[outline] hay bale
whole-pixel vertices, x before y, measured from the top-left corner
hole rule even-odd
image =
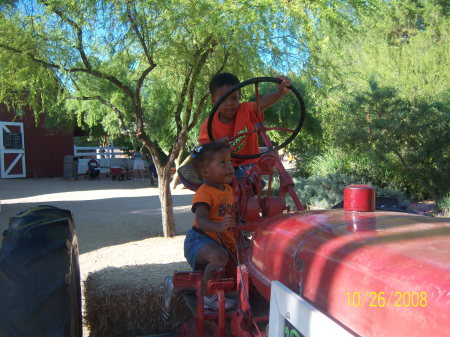
[[[165,276],[172,275],[175,270],[188,270],[189,266],[184,262],[166,264],[154,264],[106,268],[89,274],[84,283],[85,313],[84,318],[92,337],[118,336],[142,334],[165,331],[178,328],[190,315],[189,311],[182,298],[178,297],[173,301],[172,310],[168,320],[162,319],[162,299]]]

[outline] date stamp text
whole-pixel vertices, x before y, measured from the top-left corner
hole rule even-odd
[[[346,292],[347,300],[347,305],[350,307],[366,307],[364,306],[373,307],[408,307],[421,308],[427,307],[428,303],[427,294],[425,291],[419,292],[415,291],[411,292],[407,291],[395,291],[385,292],[381,291],[375,292],[366,291],[364,292],[355,291],[351,292]]]

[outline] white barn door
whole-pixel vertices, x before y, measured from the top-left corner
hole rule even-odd
[[[1,167],[0,178],[21,178],[26,177],[25,154],[24,134],[23,123],[19,122],[0,122],[0,165]]]

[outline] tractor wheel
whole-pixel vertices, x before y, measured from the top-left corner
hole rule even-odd
[[[116,175],[114,175],[110,178],[114,181],[117,179]]]
[[[81,299],[80,276],[78,257],[78,245],[71,212],[51,206],[38,206],[22,212],[10,219],[9,228],[4,233],[3,244],[0,251],[0,313],[0,336],[19,337],[51,336],[82,337]]]
[[[121,181],[125,180],[124,179],[124,175],[122,174],[120,175],[118,180]]]

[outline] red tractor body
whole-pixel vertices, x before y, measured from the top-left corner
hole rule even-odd
[[[449,320],[450,314],[450,219],[428,217],[399,212],[375,211],[375,188],[364,185],[350,185],[344,191],[344,209],[305,211],[294,189],[294,183],[279,159],[266,131],[283,128],[267,128],[257,122],[254,132],[258,132],[268,150],[260,156],[256,166],[248,170],[246,181],[234,180],[237,248],[235,274],[209,281],[208,291],[217,293],[219,300],[219,312],[208,312],[203,309],[202,274],[197,272],[175,273],[174,278],[175,289],[195,289],[198,305],[194,306],[194,319],[182,329],[181,336],[225,336],[227,331],[238,337],[266,336],[266,328],[269,323],[268,303],[271,298],[271,283],[277,280],[337,324],[345,334],[360,336],[450,336]],[[208,130],[212,142],[211,129],[212,117],[220,104],[232,91],[255,82],[256,99],[258,103],[258,83],[268,79],[258,78],[244,82],[230,89],[215,105],[209,119]],[[235,290],[238,294],[238,304],[234,311],[224,312],[224,294]],[[272,184],[275,171],[278,171],[279,187],[277,196],[272,195]],[[298,134],[304,117],[304,106],[301,96],[297,93],[302,109],[301,118],[296,130],[287,130]],[[216,321],[216,330],[207,332],[205,328],[205,320]],[[285,203],[285,196],[290,197],[297,210],[292,213]],[[261,176],[265,176],[267,190],[263,193]],[[282,146],[292,140],[292,135]],[[305,336],[318,335],[307,332]],[[300,336],[297,332],[288,336]],[[327,336],[335,335],[332,330]],[[272,83],[278,79],[269,78]]]
[[[212,313],[197,307],[195,328],[183,336],[202,336],[197,329],[200,321],[202,330],[206,319],[220,322],[215,333],[204,332],[204,336],[224,336],[224,330],[228,329],[225,320],[229,318],[233,335],[242,337],[263,336],[264,327],[268,322],[268,313],[251,304],[255,296],[270,301],[271,281],[279,281],[354,335],[361,336],[450,336],[448,321],[450,314],[450,220],[403,213],[382,211],[360,212],[339,210],[299,211],[267,218],[245,224],[246,230],[252,231],[251,241],[242,240],[238,253],[240,263],[235,281],[239,297],[239,307],[234,312]],[[219,288],[222,281],[231,291],[230,278],[210,282],[210,288]],[[195,280],[198,291],[201,286],[201,273]],[[190,284],[182,284],[178,278],[178,286],[183,287]],[[261,322],[259,333],[254,327]]]
[[[282,215],[263,220],[256,224],[251,244],[245,255],[245,263],[252,281],[258,290],[266,299],[270,300],[270,283],[274,280],[279,281],[359,336],[450,336],[448,321],[450,314],[450,224],[448,220],[394,212],[356,212],[340,210],[324,211],[305,211]]]

